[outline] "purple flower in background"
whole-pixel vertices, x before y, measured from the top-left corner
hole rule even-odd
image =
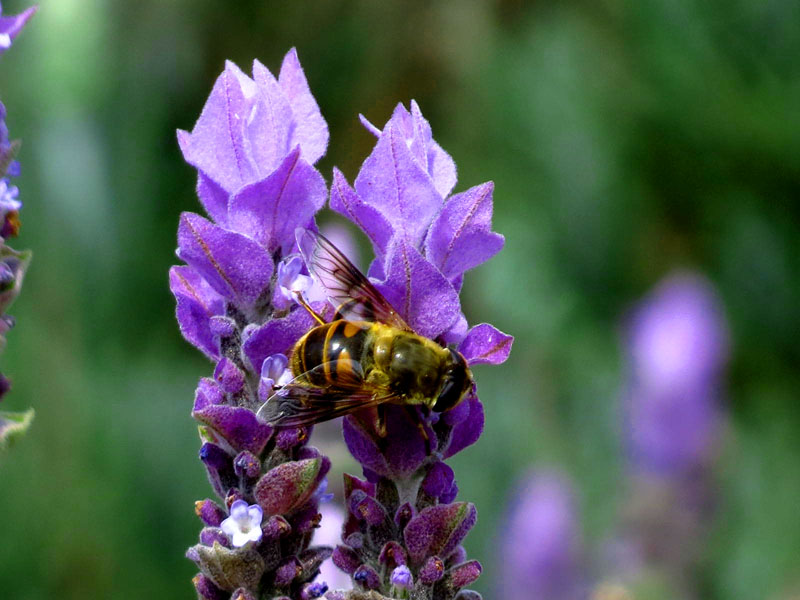
[[[458,350],[469,364],[500,364],[508,357],[513,339],[486,323],[470,328],[461,310],[459,294],[465,272],[489,259],[503,247],[503,237],[491,231],[493,183],[487,183],[450,196],[456,181],[456,167],[451,157],[432,139],[431,129],[414,101],[410,112],[400,104],[381,131],[365,121],[365,126],[379,139],[351,187],[339,170],[334,170],[329,206],[359,226],[371,241],[376,257],[367,271],[380,291],[416,333]],[[356,588],[388,595],[402,589],[413,597],[446,600],[477,597],[474,592],[459,591],[479,577],[481,567],[477,561],[467,561],[461,542],[476,521],[476,508],[469,502],[454,502],[458,491],[453,472],[443,461],[476,441],[482,432],[484,415],[475,387],[458,406],[442,413],[412,414],[400,406],[387,406],[386,435],[379,435],[369,420],[352,415],[344,419],[343,432],[348,448],[364,469],[365,480],[347,477],[344,498],[349,511],[340,546],[334,552],[333,561],[353,578]]]
[[[631,459],[637,467],[647,470],[675,472],[688,470],[706,459],[717,434],[720,420],[719,399],[721,392],[723,370],[728,356],[728,334],[720,304],[709,282],[698,275],[685,273],[672,276],[662,282],[635,312],[628,326],[628,347],[630,375],[627,392],[626,413]]]
[[[626,431],[630,464],[628,500],[625,504],[619,531],[608,547],[609,579],[635,589],[644,582],[660,580],[669,597],[693,598],[702,596],[696,576],[715,502],[714,484],[710,471],[724,415],[721,403],[724,371],[729,351],[728,331],[719,299],[709,281],[698,274],[678,273],[663,280],[638,307],[627,324],[626,336],[629,370],[625,401]]]
[[[11,47],[13,41],[21,31],[25,25],[38,9],[38,7],[34,6],[27,9],[21,14],[14,16],[2,16],[2,5],[0,5],[0,55]]]
[[[295,228],[314,226],[314,215],[324,204],[328,190],[320,173],[312,166],[324,153],[328,138],[327,126],[310,91],[294,50],[287,53],[277,79],[256,60],[252,79],[230,62],[218,79],[192,132],[177,132],[184,158],[198,170],[198,195],[210,219],[189,212],[180,216],[177,256],[188,264],[170,269],[170,287],[176,299],[176,315],[183,337],[216,363],[212,377],[199,380],[192,415],[200,423],[201,457],[212,487],[221,504],[209,499],[197,503],[196,512],[205,525],[198,543],[186,552],[202,571],[194,580],[199,599],[283,597],[301,600],[319,597],[327,588],[312,581],[332,549],[308,545],[321,517],[318,508],[324,493],[330,461],[307,443],[311,429],[301,427],[278,430],[258,420],[255,411],[277,386],[288,381],[287,357],[297,340],[315,323],[300,306],[285,301],[280,287],[294,284],[302,274],[290,260],[296,249]]]
[[[528,475],[521,483],[515,493],[500,540],[497,577],[498,589],[497,597],[506,600],[571,600],[585,597],[581,587],[580,556],[580,536],[578,516],[571,487],[564,476],[555,472],[535,472]]]
[[[5,314],[6,309],[12,304],[20,292],[24,276],[31,259],[31,251],[18,252],[6,244],[6,240],[17,235],[20,227],[19,212],[23,206],[18,198],[20,190],[8,179],[19,175],[20,169],[15,157],[20,147],[19,140],[10,140],[6,120],[6,108],[0,101],[0,352],[4,349],[6,342],[5,335],[14,325],[15,321],[12,316]],[[0,412],[0,451],[4,450],[16,438],[22,435],[27,429],[32,421],[34,413],[31,409],[23,413]],[[33,7],[14,17],[2,17],[2,8],[0,5],[0,55],[9,48],[13,40],[37,9]],[[11,381],[0,373],[0,400],[11,388]]]

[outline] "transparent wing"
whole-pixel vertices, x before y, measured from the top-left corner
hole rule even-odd
[[[376,321],[406,331],[413,331],[390,303],[349,260],[346,256],[321,234],[308,230],[298,229],[296,234],[299,247],[309,271],[322,285],[331,299],[338,305],[337,313],[348,320]]]
[[[299,376],[276,392],[259,410],[257,414],[260,419],[276,427],[287,427],[306,426],[325,421],[363,409],[398,400],[399,396],[387,388],[372,385],[365,382],[359,364],[350,360],[337,360],[316,367],[310,371]],[[323,372],[331,379],[323,385],[316,385],[310,382],[318,378]]]

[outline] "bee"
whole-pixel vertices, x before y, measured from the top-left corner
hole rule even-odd
[[[473,387],[473,377],[465,359],[460,353],[414,332],[389,302],[361,272],[325,237],[309,230],[298,230],[298,245],[309,271],[322,285],[331,301],[339,306],[331,322],[325,322],[298,293],[297,299],[319,323],[296,343],[291,353],[289,366],[294,379],[275,393],[258,411],[259,417],[277,427],[305,426],[370,409],[376,409],[376,430],[381,437],[386,436],[385,407],[392,404],[405,406],[409,412],[415,413],[417,406],[425,413],[446,411],[458,405]]]

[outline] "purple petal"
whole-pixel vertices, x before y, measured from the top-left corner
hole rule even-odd
[[[260,373],[264,361],[267,357],[277,354],[288,355],[296,342],[316,323],[306,310],[298,308],[284,318],[272,320],[263,325],[256,327],[249,327],[244,330],[242,349],[244,354],[250,362],[255,372]]]
[[[425,439],[421,434],[417,423],[413,421],[403,407],[388,406],[386,415],[387,435],[382,441],[380,450],[374,432],[368,432],[363,424],[351,416],[346,417],[343,423],[343,432],[345,441],[352,455],[366,468],[380,475],[391,478],[404,478],[412,474],[421,466],[427,455],[427,449]]]
[[[290,137],[294,122],[292,110],[288,100],[272,73],[256,59],[253,65],[253,75],[258,91],[250,116],[245,126],[246,134],[245,143],[251,158],[258,167],[261,175],[266,175],[274,170],[291,150]]]
[[[246,478],[253,479],[259,475],[261,471],[261,462],[255,455],[248,451],[242,451],[235,457],[233,462],[234,468],[234,472],[241,478]],[[260,512],[259,507],[257,507]]]
[[[230,317],[220,316],[215,316],[210,319],[209,326],[212,334],[217,337],[224,338],[232,337],[236,333],[237,329],[236,321]]]
[[[272,426],[259,422],[253,412],[245,408],[220,405],[212,405],[194,413],[193,416],[199,421],[211,427],[221,435],[237,452],[245,450],[249,451],[259,456],[273,432]]]
[[[401,237],[393,242],[386,260],[387,279],[376,286],[407,322],[419,335],[433,339],[449,329],[461,315],[459,296],[448,280],[411,245]]]
[[[472,394],[459,405],[447,413],[444,413],[443,418],[447,418],[448,414],[457,411],[469,411],[467,415],[454,425],[452,430],[449,444],[444,454],[443,458],[448,458],[459,452],[477,441],[482,432],[484,424],[484,412],[483,407],[476,395]]]
[[[425,585],[431,585],[438,581],[443,577],[445,568],[444,562],[437,556],[433,556],[428,558],[419,570],[420,581]]]
[[[452,469],[443,462],[437,462],[430,468],[421,485],[423,490],[430,496],[437,498],[443,494],[449,492],[454,482],[454,473]]]
[[[213,546],[216,542],[225,547],[230,547],[230,541],[223,531],[217,527],[206,527],[201,530],[199,538],[200,543],[206,546]]]
[[[451,156],[442,149],[432,138],[430,125],[424,118],[416,101],[411,100],[411,112],[415,129],[425,142],[427,166],[427,170],[432,179],[437,190],[445,199],[456,184],[457,178],[456,166]]]
[[[438,193],[429,176],[414,158],[401,133],[396,131],[391,122],[386,125],[380,138],[373,151],[364,163],[355,182],[355,189],[362,200],[380,212],[397,234],[405,239],[413,246],[419,247],[432,220],[442,205],[442,196]]]
[[[296,49],[292,48],[284,57],[279,76],[279,83],[289,100],[296,124],[291,141],[292,145],[299,144],[302,149],[303,157],[309,164],[314,164],[325,154],[329,137],[328,127],[313,96],[310,91],[305,75],[298,59]]]
[[[388,475],[391,471],[375,440],[354,417],[348,416],[343,421],[343,436],[348,449],[355,459],[364,467],[383,475]]]
[[[193,408],[193,412],[199,411],[209,406],[220,404],[225,400],[225,396],[214,379],[202,378],[199,382],[195,394],[195,400]]]
[[[198,596],[198,599],[203,600],[227,600],[229,595],[214,584],[212,580],[202,574],[197,574],[192,580]],[[196,562],[200,561],[198,556],[195,558],[189,557]]]
[[[230,194],[211,179],[199,171],[197,186],[196,190],[199,200],[209,216],[218,224],[222,226],[227,226],[227,210]],[[187,133],[179,131],[179,135]]]
[[[391,540],[384,545],[379,555],[378,560],[381,565],[386,565],[390,567],[408,564],[407,563],[407,555],[402,545],[395,541]]]
[[[261,246],[241,234],[223,229],[201,217],[192,213],[182,213],[178,233],[179,250],[177,255],[191,266],[219,293],[236,302],[239,307],[251,307],[269,286],[273,265],[271,258]]]
[[[276,437],[276,443],[277,447],[286,452],[299,445],[305,444],[309,438],[311,430],[304,427],[295,427],[293,428],[281,428]]]
[[[432,226],[426,242],[426,257],[449,279],[453,279],[464,272],[481,264],[496,254],[503,247],[504,239],[502,235],[491,232],[492,204],[493,183],[489,182],[475,187],[449,198]]]
[[[394,568],[390,577],[390,583],[401,588],[409,590],[413,587],[413,576],[410,569],[404,565]]]
[[[247,158],[248,153],[244,141],[244,125],[250,114],[252,105],[252,98],[256,91],[254,82],[235,65],[228,61],[225,70],[218,78],[196,124],[190,135],[180,134],[179,140],[185,160],[215,182],[230,195],[244,184],[257,178],[258,174]]]
[[[210,320],[213,316],[224,314],[225,310],[223,298],[193,269],[187,266],[172,266],[169,272],[169,281],[170,289],[176,299],[176,316],[180,330],[184,338],[211,358],[215,360],[219,358],[219,351],[218,344],[211,331]]]
[[[343,481],[344,495],[347,500],[354,491],[359,490],[364,491],[367,495],[375,497],[376,487],[372,482],[362,480],[345,472],[343,475]]]
[[[462,313],[454,324],[445,332],[441,336],[441,340],[443,344],[449,345],[451,344],[458,345],[465,339],[469,326],[466,318]],[[458,286],[454,289],[458,290]]]
[[[360,227],[369,238],[372,243],[377,256],[382,257],[386,253],[392,234],[392,227],[377,209],[363,202],[356,192],[349,185],[344,176],[338,169],[334,168],[330,196],[330,208],[341,214]]]
[[[241,391],[245,384],[245,373],[237,367],[235,363],[226,357],[223,357],[216,366],[214,373],[214,378],[222,389],[229,394],[236,394]]]
[[[477,517],[477,512],[473,504],[460,502],[447,505],[436,505],[423,510],[413,519],[409,522],[404,531],[404,537],[411,560],[418,564],[427,557],[436,555],[445,558],[459,545],[476,521]]]
[[[232,461],[232,456],[222,448],[214,444],[206,442],[202,445],[198,455],[206,468],[209,480],[216,494],[221,498],[225,498],[227,491],[239,481],[233,470]]]
[[[325,202],[327,194],[325,183],[320,173],[300,157],[300,150],[297,146],[283,161],[277,169],[264,179],[245,186],[231,198],[228,211],[230,228],[249,236],[273,254],[279,248],[284,256],[289,253],[295,242],[295,228],[307,226]]]
[[[430,124],[424,118],[416,101],[411,100],[411,113],[400,103],[393,112],[390,122],[401,132],[415,160],[424,171],[428,173],[436,189],[443,198],[447,196],[455,185],[457,178],[455,162],[433,139]],[[382,132],[366,119],[363,115],[359,115],[361,122],[368,131],[380,139]]]
[[[286,587],[296,578],[302,573],[302,568],[296,557],[291,556],[283,560],[282,564],[278,566],[275,571],[274,582],[275,586],[280,587]]]
[[[34,6],[15,16],[0,17],[0,54],[11,46],[11,42],[17,37],[27,22],[38,10],[38,6]],[[0,12],[3,10],[0,7]]]
[[[470,365],[479,364],[500,364],[508,358],[514,338],[501,332],[492,326],[484,323],[471,328],[459,346],[459,350]]]
[[[228,515],[219,505],[210,499],[195,502],[195,512],[197,515],[207,526],[218,527],[221,523]]]
[[[362,564],[353,574],[353,580],[368,590],[375,590],[380,589],[381,581],[380,576],[374,568],[366,564]]]
[[[364,521],[369,525],[376,526],[382,523],[387,517],[385,510],[381,504],[374,498],[359,490],[356,493],[352,494],[348,500],[348,506],[351,513],[360,520]]]
[[[360,564],[360,559],[354,550],[347,546],[340,545],[335,548],[332,556],[332,560],[337,567],[348,574],[353,574]]]

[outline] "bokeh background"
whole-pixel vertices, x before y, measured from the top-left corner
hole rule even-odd
[[[226,58],[248,70],[253,57],[276,70],[284,53],[295,45],[332,134],[328,153],[319,166],[328,180],[335,164],[352,180],[375,140],[357,123],[358,112],[382,125],[398,101],[418,100],[438,140],[459,166],[458,191],[487,180],[495,181],[495,229],[506,236],[506,250],[467,277],[462,298],[470,322],[488,321],[517,337],[511,359],[503,366],[476,368],[487,416],[483,439],[452,461],[463,497],[477,504],[480,519],[465,545],[486,567],[475,589],[493,598],[495,557],[512,488],[531,467],[558,469],[572,482],[587,565],[595,563],[618,524],[628,489],[619,411],[626,369],[620,330],[625,315],[660,279],[677,268],[697,269],[714,283],[724,305],[733,343],[725,390],[726,421],[714,473],[715,509],[697,543],[701,559],[694,577],[700,598],[741,600],[797,598],[800,593],[800,202],[800,4],[792,0],[484,1],[348,1],[41,0],[39,12],[0,62],[0,90],[12,138],[22,138],[22,232],[12,246],[34,249],[34,260],[12,314],[18,318],[0,368],[14,379],[14,391],[2,402],[5,410],[37,409],[33,429],[0,463],[0,597],[14,600],[92,598],[192,598],[194,565],[182,556],[200,530],[192,502],[209,494],[190,410],[196,380],[212,368],[178,333],[167,283],[180,211],[197,209],[194,170],[181,161],[174,129],[191,128]],[[28,2],[4,0],[4,13],[22,12]]]

